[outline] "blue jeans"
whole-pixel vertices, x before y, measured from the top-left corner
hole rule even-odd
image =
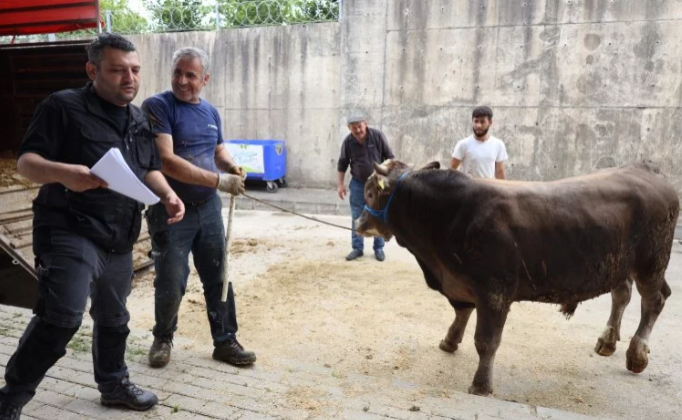
[[[238,329],[234,296],[230,283],[227,302],[221,302],[222,285],[224,277],[225,247],[224,227],[221,213],[222,203],[220,197],[216,194],[204,203],[197,205],[187,205],[184,219],[172,225],[167,224],[168,215],[162,203],[155,205],[148,210],[147,218],[152,244],[152,253],[156,269],[155,286],[155,324],[152,335],[159,338],[171,338],[177,329],[179,307],[186,290],[189,273],[188,257],[191,250],[193,255],[194,265],[202,282],[211,332],[215,347],[236,335]]]
[[[355,231],[355,220],[359,218],[363,211],[365,205],[364,194],[364,188],[365,184],[353,178],[352,178],[349,185],[350,193],[350,199],[349,197],[352,219],[352,248],[360,251],[364,251],[364,237],[357,235]],[[373,247],[374,251],[381,250],[383,249],[385,242],[382,237],[374,237],[374,243]]]

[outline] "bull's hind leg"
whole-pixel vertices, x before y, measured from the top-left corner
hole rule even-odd
[[[662,281],[652,282],[654,284],[642,284],[637,280],[638,290],[642,297],[641,309],[642,315],[639,326],[635,335],[632,339],[629,347],[626,353],[626,365],[627,369],[635,373],[641,373],[646,367],[648,363],[648,355],[649,351],[648,340],[655,323],[664,306],[666,299],[671,295],[671,290],[664,278],[661,276]]]
[[[632,290],[632,279],[628,279],[611,290],[612,304],[611,313],[606,326],[595,347],[595,352],[603,356],[610,356],[616,351],[616,342],[620,340],[620,334],[621,322],[624,311],[629,303],[631,298]]]
[[[502,333],[509,309],[509,304],[500,300],[497,305],[486,304],[477,306],[477,323],[475,335],[475,346],[479,355],[479,364],[472,383],[468,391],[472,394],[486,396],[493,392],[492,381],[493,383],[493,366],[496,352],[501,342]]]
[[[451,353],[457,350],[458,344],[462,342],[462,339],[471,314],[475,308],[475,305],[471,303],[461,302],[450,300],[451,304],[455,310],[455,319],[450,327],[446,336],[439,344],[439,348],[444,351]]]

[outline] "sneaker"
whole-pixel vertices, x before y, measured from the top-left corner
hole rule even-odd
[[[126,378],[123,378],[119,384],[118,384],[109,392],[101,394],[101,404],[107,406],[117,405],[118,406],[124,406],[133,410],[142,411],[148,410],[158,403],[158,398],[154,393],[140,389]]]
[[[155,368],[159,368],[164,367],[169,363],[171,355],[172,341],[172,337],[155,337],[152,345],[150,348],[148,356],[150,366]]]
[[[377,261],[381,262],[385,260],[385,254],[383,250],[379,249],[380,250],[375,250],[375,257]]]
[[[346,256],[346,260],[349,261],[351,261],[363,256],[363,252],[359,250],[355,249],[354,249]]]
[[[4,403],[0,403],[0,420],[19,420],[21,415],[22,407],[2,402]]]
[[[214,348],[212,359],[238,366],[249,365],[256,361],[256,356],[254,352],[249,351],[245,351],[242,345],[235,338],[231,338]]]

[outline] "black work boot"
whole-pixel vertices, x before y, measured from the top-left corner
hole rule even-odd
[[[140,389],[127,378],[123,378],[120,383],[115,386],[110,392],[102,392],[101,397],[101,404],[107,406],[115,405],[124,406],[134,410],[141,411],[148,410],[158,403],[158,398],[154,393]]]
[[[0,420],[19,420],[21,415],[22,407],[2,402],[4,403],[0,403]]]
[[[214,350],[212,356],[214,360],[222,361],[233,365],[240,366],[252,364],[256,361],[256,356],[254,352],[246,351],[235,338],[231,338],[217,346]]]
[[[159,368],[164,367],[169,363],[171,355],[172,341],[172,337],[164,337],[160,338],[156,336],[152,345],[150,348],[148,356],[150,366],[155,368]]]

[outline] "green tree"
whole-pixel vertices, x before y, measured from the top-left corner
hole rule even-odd
[[[112,32],[125,33],[138,33],[147,31],[149,25],[146,19],[134,11],[129,8],[128,0],[100,0],[100,7],[101,13],[106,25],[108,20],[111,24],[111,28],[104,28],[104,31],[108,29]],[[107,20],[107,12],[109,12],[110,19]]]
[[[144,0],[145,7],[151,12],[153,22],[154,30],[159,31],[193,30],[200,29],[204,29],[202,22],[211,8],[203,5],[204,2],[200,0]]]
[[[268,25],[278,25],[294,23],[337,20],[339,4],[337,0],[217,0],[219,8],[221,27]]]
[[[333,21],[338,20],[339,12],[339,0],[295,0],[297,12],[291,19],[301,19],[299,20],[292,20],[292,22],[298,22]]]

